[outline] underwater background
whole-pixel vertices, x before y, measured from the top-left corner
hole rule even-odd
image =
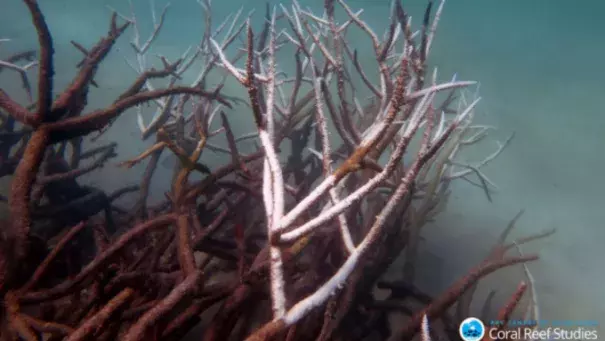
[[[483,171],[500,187],[490,204],[481,190],[461,181],[455,182],[453,195],[446,210],[435,223],[425,229],[419,284],[431,292],[439,292],[484,257],[497,236],[520,209],[526,209],[514,235],[527,235],[555,227],[558,233],[547,239],[524,247],[525,252],[539,251],[542,260],[528,264],[535,278],[542,315],[546,319],[602,320],[605,315],[605,246],[605,209],[603,171],[605,164],[605,109],[605,22],[600,14],[605,12],[605,2],[593,0],[573,1],[556,0],[458,1],[451,0],[446,3],[433,47],[431,64],[439,66],[439,77],[479,80],[482,99],[476,118],[478,122],[498,127],[495,137],[502,141],[512,133],[516,134],[510,146]],[[40,4],[53,34],[56,52],[56,89],[61,90],[71,79],[81,55],[70,43],[70,39],[89,47],[107,32],[110,12],[107,5],[129,15],[128,2],[117,0],[41,0]],[[195,0],[173,0],[165,24],[153,50],[174,59],[199,40],[203,31],[202,10]],[[132,32],[127,32],[104,62],[96,80],[100,87],[92,90],[89,100],[91,108],[107,104],[136,77],[124,60]],[[36,35],[25,7],[19,0],[0,0],[0,38],[12,39],[0,46],[0,57],[25,49],[37,48]],[[135,115],[125,113],[101,141],[118,141],[119,162],[128,159],[147,149],[150,142],[141,142]],[[88,177],[88,181],[109,191],[138,181],[143,168],[121,169],[113,162]],[[377,32],[382,32],[388,22],[389,0],[349,0],[352,8],[364,8],[363,16]],[[501,300],[506,298],[524,276],[519,267],[490,276],[481,286],[480,296],[490,289],[496,289]],[[213,0],[215,23],[244,5],[244,12],[257,7],[253,22],[261,26],[265,2],[254,0]],[[171,179],[171,160],[164,160],[165,175],[160,169],[154,177],[152,195],[161,198]],[[133,0],[141,29],[145,32],[152,30],[148,1]],[[415,0],[403,2],[418,26],[426,2]],[[241,120],[232,122],[237,134],[254,130],[249,113],[242,113]],[[18,98],[21,83],[0,82],[0,86]],[[220,163],[222,156],[207,153],[204,160],[211,165]],[[300,4],[321,9],[322,1],[308,0]],[[224,92],[243,92],[235,83],[228,83]],[[485,155],[496,147],[487,143],[475,156]],[[1,193],[8,193],[8,179],[1,179]],[[158,13],[166,2],[155,0]],[[360,54],[370,61],[374,53]]]

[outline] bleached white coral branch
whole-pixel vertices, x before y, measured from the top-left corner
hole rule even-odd
[[[421,340],[424,341],[430,341],[432,340],[430,334],[430,328],[428,318],[426,314],[424,315],[423,316],[421,326]]]

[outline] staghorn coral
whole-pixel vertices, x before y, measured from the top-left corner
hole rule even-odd
[[[502,151],[510,139],[476,166],[454,161],[461,149],[484,140],[490,128],[471,124],[478,97],[468,100],[463,89],[475,83],[455,80],[439,84],[437,72],[427,73],[427,60],[444,3],[440,2],[433,17],[433,3],[429,1],[420,31],[414,32],[402,4],[393,2],[390,24],[382,40],[343,0],[325,0],[323,15],[313,14],[294,1],[290,7],[267,8],[263,29],[257,36],[241,10],[214,28],[209,0],[199,1],[204,10],[206,28],[198,47],[173,63],[161,56],[161,69],[150,67],[147,57],[170,9],[165,6],[149,38],[142,43],[137,17],[113,13],[108,34],[90,48],[71,42],[84,55],[73,82],[53,99],[53,40],[36,0],[25,0],[39,39],[38,62],[32,62],[32,51],[5,59],[0,66],[17,72],[33,101],[30,106],[20,104],[0,88],[2,119],[1,175],[13,175],[9,199],[10,223],[3,225],[0,256],[1,334],[2,339],[130,340],[180,339],[197,324],[204,326],[203,340],[411,339],[420,331],[425,341],[434,333],[456,340],[455,322],[465,317],[479,279],[501,268],[538,259],[536,255],[507,256],[509,249],[551,233],[505,243],[513,221],[488,257],[437,298],[430,297],[413,286],[418,241],[422,227],[445,207],[451,181],[475,175],[489,199],[491,182],[479,169]],[[115,154],[115,144],[83,151],[83,139],[102,135],[125,111],[136,111],[143,140],[155,136],[155,141],[143,154],[121,163],[126,168],[147,161],[140,184],[111,193],[78,183],[79,176],[97,170]],[[103,86],[94,80],[111,48],[130,26],[134,30],[132,67],[139,76],[108,108],[86,111],[89,86]],[[162,153],[171,152],[179,159],[165,200],[151,208],[147,203],[151,180]],[[379,81],[372,81],[347,38],[354,29],[367,34],[372,41]],[[236,137],[230,126],[229,110],[251,113],[257,130],[254,134]],[[423,302],[423,308],[409,313],[410,318],[393,330],[386,322],[391,310],[409,310],[400,300],[408,298]],[[384,282],[379,279],[403,249],[407,255],[402,282]],[[205,149],[228,154],[232,162],[220,167],[210,167],[201,161]],[[508,321],[528,286],[523,282],[498,317]],[[222,92],[226,77],[232,77],[246,90],[246,100]],[[276,52],[291,52],[295,62],[294,75],[280,68]],[[139,198],[131,211],[115,205],[116,198],[136,191]],[[31,90],[26,72],[36,65],[39,69],[36,91]],[[241,142],[252,139],[259,142],[256,152],[241,154]],[[391,290],[389,298],[381,301],[371,295],[374,285]],[[93,255],[74,257],[73,250],[82,244],[94,246]],[[194,63],[203,65],[191,84],[182,84],[183,74],[194,72]],[[230,57],[226,50],[245,34],[245,46]],[[362,101],[356,84],[366,86],[372,98]],[[206,86],[216,73],[224,78],[214,89]],[[224,135],[228,147],[215,145],[211,139]],[[337,8],[348,16],[342,24],[334,18]],[[334,127],[340,145],[334,145],[328,124]],[[150,107],[156,112],[149,124],[143,118]],[[166,81],[166,87],[156,89],[151,79]],[[81,164],[96,155],[102,155],[88,166]],[[202,173],[202,180],[190,180],[193,172]],[[63,271],[51,271],[58,263],[67,265]],[[445,100],[437,101],[437,93],[447,92]],[[457,303],[458,315],[447,311]],[[290,153],[285,153],[287,140],[291,142]],[[278,23],[288,28],[276,31]]]

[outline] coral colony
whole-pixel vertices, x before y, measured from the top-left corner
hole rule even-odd
[[[508,255],[522,244],[553,232],[505,242],[516,218],[504,232],[486,259],[434,298],[414,286],[420,228],[445,208],[451,182],[462,177],[477,184],[489,196],[492,184],[480,169],[506,148],[503,142],[479,164],[462,164],[455,159],[467,146],[483,142],[491,128],[472,124],[478,98],[466,89],[476,83],[454,79],[441,83],[436,69],[428,70],[427,61],[444,3],[429,3],[417,32],[399,0],[393,2],[385,35],[378,35],[362,18],[362,11],[351,7],[342,0],[326,0],[318,14],[294,2],[267,8],[263,25],[256,31],[241,10],[218,24],[211,15],[211,0],[200,0],[206,27],[198,43],[175,61],[151,53],[165,19],[169,19],[168,5],[154,20],[154,29],[145,41],[135,15],[112,14],[108,33],[92,46],[71,43],[83,55],[72,82],[63,90],[55,88],[53,38],[36,0],[24,0],[37,34],[39,49],[5,57],[0,61],[1,77],[17,77],[6,84],[22,85],[24,95],[0,89],[1,136],[0,171],[12,181],[4,202],[11,215],[2,225],[0,261],[0,340],[178,340],[195,328],[205,340],[408,340],[414,337],[459,340],[457,324],[469,315],[473,294],[481,278],[499,269],[536,260],[537,255]],[[98,171],[116,156],[117,144],[93,145],[94,140],[106,132],[121,115],[137,115],[143,139],[153,140],[146,151],[131,160],[120,159],[124,172],[139,163],[146,167],[139,184],[110,192],[85,184],[81,176]],[[101,64],[119,38],[133,33],[131,66],[138,73],[123,93],[103,109],[87,109],[89,90],[104,87],[96,75],[113,70]],[[528,307],[520,313],[537,320],[539,312],[530,275],[491,319],[507,322],[518,306]],[[161,156],[172,154],[178,158],[170,188],[152,205],[149,187]],[[354,33],[368,36],[375,63],[363,66],[349,39]],[[399,254],[406,255],[402,280],[389,282],[380,279]],[[236,137],[230,123],[247,114],[255,121],[255,133]],[[229,156],[227,164],[212,167],[203,162],[202,153],[222,153]],[[225,92],[224,81],[238,82],[245,97]],[[277,56],[289,54],[294,68],[282,69]],[[375,287],[388,290],[388,297],[379,299],[372,294]],[[393,314],[407,316],[393,326],[388,321]],[[126,209],[122,199],[130,198],[136,203]],[[243,141],[257,151],[243,153]],[[30,85],[31,71],[37,69],[37,80]],[[532,298],[520,300],[529,287]],[[490,328],[506,330],[506,322]]]

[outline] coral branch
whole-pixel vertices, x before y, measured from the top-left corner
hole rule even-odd
[[[53,90],[54,71],[53,58],[54,51],[53,42],[50,32],[43,15],[36,0],[23,0],[28,8],[32,18],[32,22],[35,26],[38,38],[38,42],[40,47],[39,70],[37,95],[38,94],[36,114],[34,116],[34,122],[39,123],[46,119],[51,109]]]
[[[429,54],[445,2],[428,1],[418,32],[413,30],[410,17],[399,1],[394,1],[382,35],[344,0],[324,0],[323,13],[314,13],[297,2],[266,8],[261,30],[255,35],[252,13],[235,12],[214,26],[211,0],[199,0],[204,19],[201,38],[173,59],[158,53],[172,35],[162,31],[171,14],[167,2],[157,14],[155,0],[150,1],[151,23],[147,38],[133,2],[127,16],[112,9],[108,32],[92,46],[70,42],[82,57],[71,83],[61,91],[54,89],[55,58],[52,37],[37,0],[24,0],[38,35],[39,61],[33,61],[36,51],[25,51],[0,60],[0,70],[21,79],[3,83],[22,87],[29,104],[11,97],[13,89],[0,89],[0,176],[12,177],[8,199],[9,219],[0,233],[0,339],[137,340],[157,339],[180,340],[194,328],[204,330],[203,340],[323,340],[412,339],[419,331],[422,341],[441,337],[457,340],[456,317],[471,316],[473,296],[480,279],[502,268],[522,263],[532,290],[531,310],[538,316],[534,279],[525,264],[538,256],[521,254],[520,245],[553,234],[552,230],[506,243],[507,237],[520,214],[509,224],[486,259],[436,298],[414,285],[423,227],[445,209],[455,180],[462,179],[480,187],[490,201],[496,186],[481,167],[501,155],[512,136],[479,163],[469,164],[456,160],[465,149],[485,141],[493,128],[472,124],[479,94],[465,95],[476,82],[458,80],[456,75],[441,83],[436,69],[427,74]],[[121,150],[117,142],[95,145],[98,138],[121,123],[122,113],[133,112],[143,145],[139,155],[121,155],[120,172],[135,172],[139,163],[148,162],[136,185],[117,183],[120,189],[107,192],[94,181]],[[120,51],[135,75],[120,94],[105,107],[88,108],[91,86],[104,89],[102,74],[116,71],[101,64],[130,26],[132,48]],[[381,278],[405,249],[404,280],[386,284]],[[522,283],[498,317],[509,320],[527,286]],[[389,325],[391,312],[411,316],[401,326]],[[32,94],[27,72],[38,66],[37,90]],[[373,293],[376,283],[391,291],[385,299]],[[159,170],[169,183],[164,189],[154,183]],[[252,117],[253,128],[241,126],[246,113]],[[233,83],[243,91],[245,99],[234,96]],[[374,61],[365,64],[368,42]],[[515,246],[521,257],[506,255]],[[357,39],[359,33],[369,36],[369,41]],[[455,316],[448,311],[457,302]]]
[[[94,335],[100,332],[103,327],[108,323],[110,318],[114,314],[131,300],[134,293],[133,289],[126,288],[113,298],[98,312],[84,322],[72,333],[66,338],[66,341],[78,341],[87,339],[90,335]]]
[[[124,341],[135,341],[143,339],[148,328],[149,328],[159,319],[165,314],[171,311],[185,296],[190,294],[195,291],[198,284],[202,277],[202,273],[199,271],[195,271],[188,276],[177,286],[173,289],[169,295],[140,318],[138,322],[127,331],[123,338]]]
[[[8,239],[15,243],[14,249],[16,260],[20,259],[25,256],[29,231],[32,223],[29,207],[31,191],[50,138],[50,133],[46,128],[42,128],[35,131],[30,138],[24,151],[23,156],[16,169],[14,177],[12,181],[11,194],[9,201],[11,213],[12,223],[8,233]]]
[[[522,257],[505,258],[499,261],[489,262],[480,265],[470,271],[467,276],[461,279],[450,287],[441,297],[433,302],[427,307],[413,316],[411,321],[407,323],[405,327],[397,331],[389,340],[411,339],[420,329],[422,320],[425,315],[432,319],[439,318],[444,311],[456,302],[461,295],[483,277],[493,272],[502,268],[531,261],[537,260],[539,256],[533,255]]]

